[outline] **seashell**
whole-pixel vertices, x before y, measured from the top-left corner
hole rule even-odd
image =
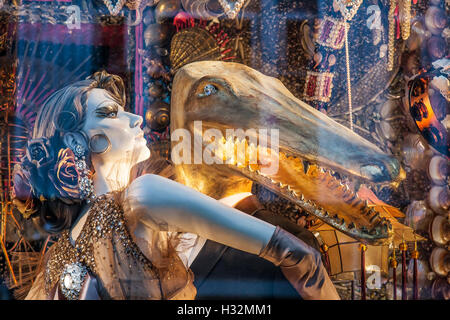
[[[311,29],[307,22],[308,22],[308,20],[304,20],[301,25],[299,35],[300,39],[299,39],[303,49],[309,58],[313,56],[315,51],[315,46]]]
[[[415,200],[411,202],[411,204],[406,208],[405,215],[405,224],[410,227],[417,231],[428,231],[428,228],[432,219],[433,214],[431,210],[426,206],[426,202],[422,200],[420,201]]]
[[[145,29],[144,33],[144,37],[145,45],[147,46],[151,46],[157,44],[161,47],[166,41],[170,32],[169,26],[166,24],[159,24],[155,23],[150,25]]]
[[[377,134],[385,139],[392,141],[398,140],[398,132],[392,124],[395,120],[396,116],[398,116],[399,106],[397,100],[392,99],[388,99],[382,104],[380,106],[378,111],[382,120],[378,123],[376,125]]]
[[[394,141],[398,138],[397,131],[391,126],[390,122],[386,121],[379,121],[381,122],[377,124],[377,130],[379,135],[385,139],[389,140],[390,141]]]
[[[427,143],[421,135],[415,134],[408,134],[405,138],[402,145],[402,154],[405,164],[413,168],[418,168],[422,167],[425,157],[426,152],[429,148]]]
[[[446,41],[441,37],[437,36],[433,36],[427,40],[427,49],[428,53],[433,60],[443,58],[447,51]]]
[[[153,82],[155,83],[150,84],[148,91],[150,96],[154,98],[160,97],[161,96],[163,92],[163,88],[162,84],[158,82]]]
[[[155,22],[155,18],[152,10],[147,10],[143,18],[143,22],[146,26],[147,25],[151,24]]]
[[[433,186],[430,190],[428,196],[428,201],[430,206],[432,210],[439,214],[448,214],[448,212],[450,204],[450,193],[447,186]]]
[[[168,50],[165,48],[157,47],[155,51],[156,51],[156,52],[159,56],[164,57],[168,55]]]
[[[161,0],[158,4],[155,10],[155,15],[156,21],[157,23],[161,23],[168,19],[170,19],[176,16],[176,14],[180,11],[181,7],[181,5],[180,0]]]
[[[406,43],[409,50],[412,51],[419,49],[423,41],[431,36],[431,34],[426,28],[421,20],[415,20],[411,25],[411,31],[410,36],[407,41]]]
[[[436,274],[440,276],[445,277],[447,276],[449,271],[450,271],[450,255],[449,251],[444,248],[436,247],[432,250],[432,252],[429,259],[430,265],[432,269]]]
[[[147,127],[153,130],[160,131],[165,129],[169,125],[170,117],[169,104],[162,101],[157,101],[151,104],[145,114],[145,119]]]
[[[449,162],[445,157],[438,155],[434,156],[430,160],[428,168],[428,174],[433,183],[437,185],[444,185],[447,183],[448,173]]]
[[[210,5],[211,0],[181,0],[183,8],[192,16],[197,19],[210,20],[222,14],[223,13],[220,7],[218,8],[211,8],[211,3]]]
[[[442,217],[444,216],[435,216],[432,221],[430,225],[430,229],[429,233],[431,238],[436,244],[445,246],[450,240],[450,222],[449,224],[448,218]]]
[[[445,11],[435,6],[430,6],[426,12],[425,15],[425,24],[427,28],[432,34],[436,35],[440,34],[445,27],[447,23],[447,20]]]
[[[395,114],[399,106],[398,105],[398,100],[394,99],[388,99],[382,104],[379,110],[379,113],[382,119],[386,119],[390,118],[393,114]]]
[[[431,36],[431,32],[427,30],[427,29],[422,20],[416,20],[411,24],[412,34],[417,34],[421,39],[422,41],[424,38],[428,38]]]
[[[196,27],[184,29],[177,33],[172,37],[170,55],[170,61],[172,66],[172,70],[174,71],[187,64],[195,61],[214,60],[221,60],[221,54],[220,49],[217,44],[216,40],[207,30]]]
[[[431,287],[431,293],[432,299],[446,300],[450,300],[450,285],[446,279],[438,278],[433,282],[433,283]]]

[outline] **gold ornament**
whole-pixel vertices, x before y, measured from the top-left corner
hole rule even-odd
[[[397,0],[390,0],[390,6],[388,16],[389,25],[388,38],[388,59],[387,70],[389,71],[393,70],[394,61],[395,49],[395,23],[394,14],[397,3]]]
[[[105,5],[108,9],[111,15],[114,16],[118,15],[119,13],[122,9],[126,1],[127,0],[118,0],[116,4],[116,5],[113,6],[111,2],[111,0],[103,0],[103,1]]]
[[[411,0],[401,0],[400,11],[401,30],[402,38],[403,40],[407,40],[409,38],[410,34],[411,24],[410,25],[411,15]]]

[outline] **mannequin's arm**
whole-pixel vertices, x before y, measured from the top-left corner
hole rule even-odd
[[[240,211],[223,204],[216,200],[182,184],[153,174],[148,174],[135,179],[126,190],[125,198],[132,214],[138,218],[140,222],[154,229],[161,229],[168,225],[169,230],[194,233],[206,238],[249,253],[259,254],[269,241],[275,230],[275,226],[255,218]]]
[[[195,233],[203,237],[237,249],[258,255],[280,267],[286,277],[304,299],[340,299],[321,261],[320,254],[299,239],[280,228],[246,214],[177,182],[152,174],[142,176],[133,181],[125,192],[125,202],[126,210],[138,220],[140,225],[155,230],[164,229],[185,232]]]

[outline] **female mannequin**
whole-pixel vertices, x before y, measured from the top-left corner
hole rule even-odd
[[[38,113],[32,140],[22,165],[15,170],[15,202],[24,213],[38,217],[43,228],[52,233],[61,233],[61,239],[47,252],[45,260],[27,299],[92,299],[96,298],[127,299],[186,299],[195,297],[195,290],[192,285],[192,276],[173,251],[177,238],[169,235],[178,232],[189,232],[262,257],[281,266],[286,277],[305,299],[335,299],[339,298],[321,262],[319,253],[285,231],[221,203],[184,185],[156,175],[146,174],[130,182],[130,172],[132,166],[149,158],[150,154],[141,130],[142,118],[124,110],[125,98],[122,80],[103,71],[95,74],[87,80],[81,81],[57,91],[47,100]],[[49,178],[47,184],[43,176]]]

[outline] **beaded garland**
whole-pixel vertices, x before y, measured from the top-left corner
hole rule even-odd
[[[335,19],[331,17],[326,16],[320,20],[319,32],[318,32],[316,41],[319,45],[330,47],[336,50],[339,50],[343,48],[346,23],[345,21]]]
[[[328,104],[331,98],[333,86],[333,79],[334,75],[333,71],[336,60],[337,51],[341,50],[344,46],[345,34],[345,29],[349,24],[341,19],[337,19],[330,16],[324,16],[320,19],[316,20],[315,25],[314,40],[317,44],[313,60],[309,64],[305,81],[305,85],[303,93],[303,98],[307,101],[314,107],[322,111],[327,111]]]
[[[83,265],[88,271],[94,275],[98,274],[95,260],[93,252],[95,243],[102,239],[112,239],[112,232],[118,235],[121,243],[126,254],[132,257],[134,262],[140,262],[156,277],[156,270],[152,264],[139,249],[132,239],[128,230],[125,225],[123,209],[115,202],[111,195],[101,195],[94,200],[87,219],[83,228],[74,245],[71,243],[68,229],[62,232],[60,238],[52,248],[53,252],[48,261],[46,266],[45,279],[45,290],[48,295],[53,287],[61,280],[63,275],[73,266],[78,266],[81,271]],[[78,299],[81,288],[75,293],[70,291],[66,296],[67,288],[63,287],[65,283],[60,283],[63,294],[65,294],[67,299]]]
[[[319,72],[307,71],[306,84],[304,90],[304,96],[305,100],[310,101],[318,101],[326,103],[330,101],[331,93],[333,85],[333,80],[334,74],[329,72]]]
[[[314,107],[319,110],[326,113],[328,108],[328,104],[331,98],[333,83],[333,70],[336,63],[336,59],[337,51],[341,50],[345,46],[347,77],[347,90],[349,102],[350,127],[353,131],[352,107],[351,102],[351,93],[350,72],[347,35],[350,25],[349,23],[356,14],[363,0],[352,0],[350,1],[334,0],[341,14],[342,18],[334,18],[329,15],[325,15],[320,19],[316,20],[315,25],[314,39],[317,44],[313,58],[308,67],[303,97]]]

